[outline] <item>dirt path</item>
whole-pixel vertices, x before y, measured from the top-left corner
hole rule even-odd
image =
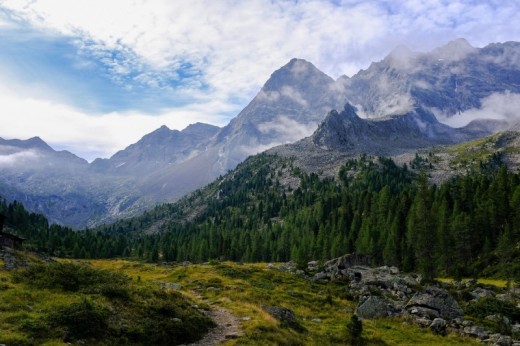
[[[195,343],[190,344],[187,346],[209,346],[221,344],[227,340],[238,338],[241,334],[240,328],[239,326],[240,322],[238,318],[225,309],[218,307],[213,307],[215,308],[211,311],[206,312],[207,316],[211,318],[215,322],[217,326],[213,329],[202,339]]]

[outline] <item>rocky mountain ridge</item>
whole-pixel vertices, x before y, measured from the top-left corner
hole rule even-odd
[[[205,124],[194,124],[181,131],[161,127],[108,159],[97,159],[91,165],[67,152],[57,153],[40,139],[7,143],[0,140],[1,191],[7,198],[22,200],[31,210],[44,212],[52,221],[79,227],[97,224],[132,215],[162,202],[172,202],[234,168],[247,157],[278,145],[283,145],[274,151],[302,157],[315,157],[308,162],[316,169],[327,169],[327,165],[335,159],[364,151],[392,155],[440,144],[456,143],[488,135],[509,126],[509,121],[479,120],[458,131],[439,122],[438,118],[456,118],[460,112],[481,107],[484,99],[502,93],[520,93],[519,55],[520,44],[515,42],[489,45],[483,48],[473,48],[465,40],[456,40],[429,53],[416,53],[402,47],[395,49],[383,60],[349,78],[344,76],[334,80],[305,60],[294,59],[273,73],[253,100],[227,126],[220,128]],[[354,105],[351,111],[330,112],[350,107],[345,103]],[[348,117],[349,112],[355,112],[355,117]],[[301,140],[294,146],[286,145]],[[364,118],[376,120],[368,123]]]

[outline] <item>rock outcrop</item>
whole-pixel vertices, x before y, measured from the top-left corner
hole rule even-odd
[[[501,289],[506,292],[498,295],[495,288],[481,286],[475,281],[470,281],[463,283],[432,283],[425,285],[421,275],[412,273],[401,273],[398,268],[385,266],[376,268],[369,267],[370,259],[362,254],[347,255],[325,262],[321,271],[317,272],[320,267],[317,261],[309,262],[307,270],[314,274],[309,277],[312,281],[324,282],[338,280],[346,284],[345,290],[352,299],[357,299],[358,303],[355,313],[362,319],[369,319],[391,317],[400,317],[409,322],[424,328],[429,328],[433,333],[444,336],[451,332],[461,335],[476,338],[487,344],[497,345],[520,346],[520,341],[513,340],[511,336],[495,333],[481,326],[475,325],[473,321],[464,319],[464,311],[449,290],[456,293],[458,298],[465,297],[465,304],[477,303],[483,299],[505,300],[510,303],[515,303],[514,299],[508,298],[517,292]],[[484,317],[486,321],[504,326],[516,334],[520,329],[518,321],[511,321],[506,317],[500,314],[492,314]]]

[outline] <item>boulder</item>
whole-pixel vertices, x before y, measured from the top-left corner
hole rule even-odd
[[[296,318],[296,316],[294,312],[288,308],[276,306],[265,306],[262,308],[272,316],[282,323],[282,324],[287,326],[298,331],[303,331],[306,329],[300,325]]]
[[[428,286],[421,291],[416,293],[409,301],[406,306],[406,308],[409,312],[413,307],[417,308],[419,307],[434,310],[438,312],[438,317],[451,320],[458,317],[462,317],[464,313],[454,298],[450,296],[446,290],[433,286]]]
[[[309,261],[307,265],[307,270],[309,271],[313,271],[313,272],[318,270],[319,268],[319,262],[317,261]]]
[[[361,318],[366,319],[370,319],[389,316],[390,310],[386,302],[382,298],[375,296],[371,296],[358,306],[356,310],[356,314]]]
[[[484,340],[489,338],[489,333],[486,332],[484,328],[477,326],[468,326],[463,329],[464,334],[471,337],[477,338],[481,340]]]
[[[500,334],[493,334],[488,337],[490,338],[484,341],[486,342],[493,345],[494,346],[511,346],[513,343],[512,337]]]
[[[445,336],[447,333],[447,325],[446,320],[445,320],[441,318],[435,318],[430,325],[429,328],[436,334]]]
[[[370,267],[370,261],[368,256],[361,254],[349,254],[333,259],[324,263],[324,270],[328,275],[331,280],[343,277],[346,274],[345,269],[347,269],[358,266],[366,267]]]
[[[495,294],[491,291],[483,288],[478,287],[470,293],[474,298],[478,300],[484,298],[494,298]]]

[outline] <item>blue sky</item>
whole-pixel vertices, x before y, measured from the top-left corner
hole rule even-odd
[[[2,122],[0,138],[18,138],[41,137],[57,149],[66,149],[90,160],[96,157],[108,157],[163,124],[178,130],[197,120],[222,126],[238,113],[256,93],[272,72],[294,57],[307,59],[335,79],[343,74],[351,75],[375,61],[381,60],[395,46],[402,44],[419,51],[426,51],[459,37],[465,37],[472,45],[480,47],[492,42],[517,40],[520,35],[520,2],[513,0],[494,1],[392,0],[368,1],[349,0],[259,1],[195,0],[191,1],[143,0],[129,1],[73,0],[0,0],[0,118]]]

